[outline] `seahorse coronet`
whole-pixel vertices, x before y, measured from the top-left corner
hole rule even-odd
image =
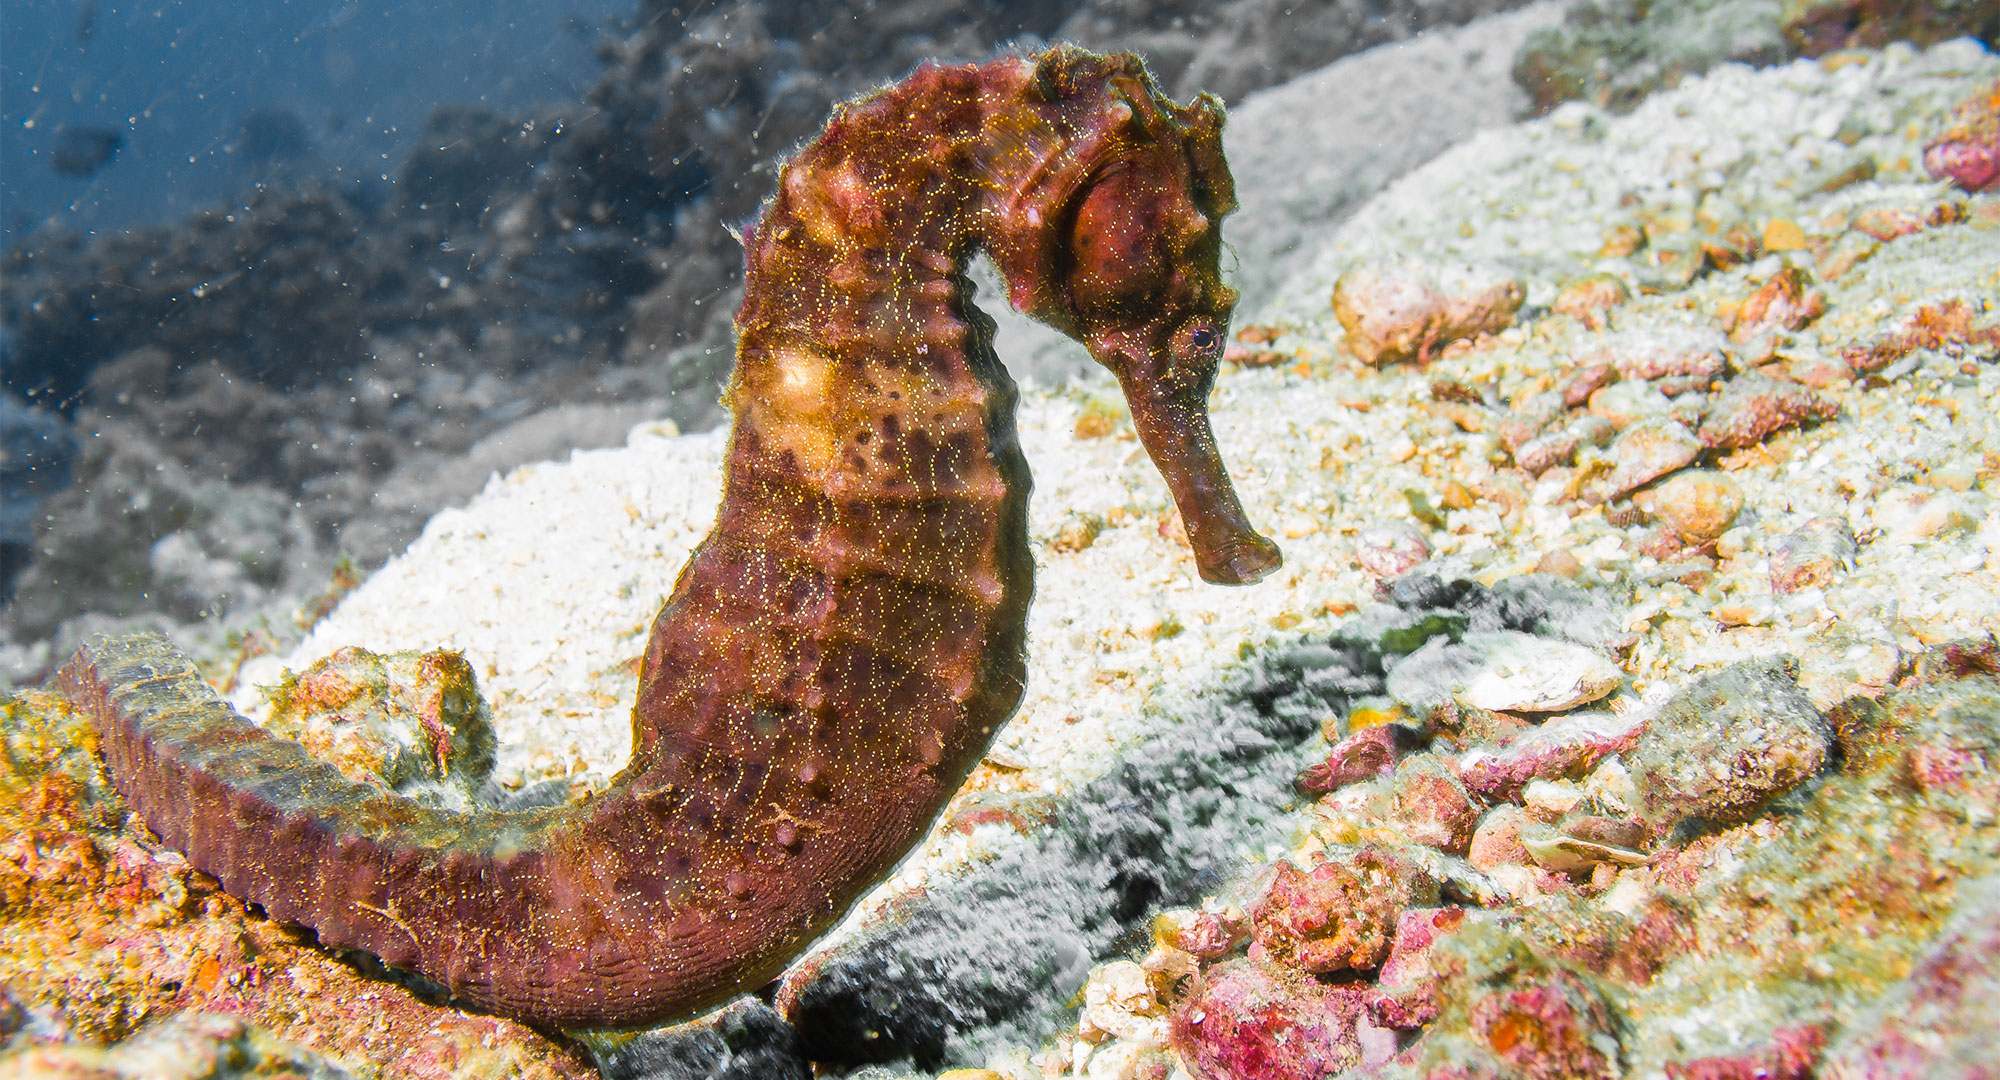
[[[758,223],[742,231],[747,269],[736,364],[725,398],[734,415],[716,524],[682,569],[653,626],[641,664],[631,762],[604,790],[565,806],[513,812],[443,810],[353,780],[236,714],[159,635],[92,638],[58,674],[61,691],[93,720],[117,787],[161,840],[273,918],[313,928],[322,944],[364,950],[444,984],[466,1004],[550,1027],[626,1027],[687,1016],[764,983],[841,916],[921,839],[1021,700],[1033,562],[1027,535],[1028,472],[1013,425],[1017,391],[991,348],[993,323],[972,305],[966,260],[984,248],[1004,275],[1010,302],[1084,342],[1121,383],[1140,439],[1169,486],[1204,579],[1248,584],[1279,565],[1277,547],[1248,526],[1209,427],[1206,404],[1234,297],[1219,275],[1219,223],[1236,202],[1220,140],[1222,108],[1210,97],[1181,108],[1159,95],[1139,58],[1064,48],[954,67],[927,63],[901,83],[837,109],[823,134],[786,165]]]

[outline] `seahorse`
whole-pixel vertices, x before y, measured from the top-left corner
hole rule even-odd
[[[61,690],[93,719],[115,784],[159,839],[274,919],[313,928],[321,944],[363,950],[434,980],[467,1004],[551,1028],[627,1027],[687,1016],[771,980],[918,842],[1021,701],[1032,568],[1027,521],[1030,480],[1015,428],[1016,389],[991,347],[994,323],[972,305],[967,261],[984,248],[1002,274],[1010,303],[1078,339],[1119,381],[1139,440],[1168,484],[1202,579],[1249,584],[1281,564],[1278,547],[1249,526],[1213,439],[1207,408],[1235,295],[1219,276],[1220,218],[1235,207],[1213,98],[1178,107],[1157,92],[1140,59],[1060,47],[1037,56],[921,67],[901,83],[839,108],[821,135],[785,166],[758,223],[743,232],[746,266],[720,511],[656,617],[640,668],[630,764],[602,790],[561,807],[465,813],[439,809],[354,781],[233,712],[161,637],[94,638],[59,673]]]

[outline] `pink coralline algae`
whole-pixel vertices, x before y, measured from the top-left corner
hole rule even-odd
[[[1468,790],[1490,801],[1514,799],[1529,781],[1579,775],[1607,756],[1631,748],[1646,724],[1647,713],[1616,714],[1591,712],[1571,714],[1555,718],[1501,744],[1474,748],[1461,757],[1459,775]]]
[[[1382,993],[1370,1003],[1370,1014],[1381,1026],[1402,1030],[1417,1029],[1438,1016],[1441,1004],[1434,995],[1439,973],[1432,962],[1436,945],[1460,931],[1467,923],[1468,911],[1460,907],[1408,909],[1399,917],[1391,951],[1380,972],[1379,983]]]
[[[1364,1063],[1360,1028],[1365,1022],[1365,990],[1324,986],[1294,970],[1252,960],[1239,960],[1218,965],[1205,973],[1197,989],[1176,1010],[1171,1027],[1171,1041],[1190,1073],[1201,1080],[1318,1080]]]
[[[1204,910],[1179,918],[1162,917],[1162,922],[1156,924],[1156,936],[1163,944],[1203,961],[1212,961],[1224,957],[1248,936],[1247,918],[1239,911],[1218,912]]]
[[[1523,985],[1495,991],[1478,1002],[1471,1011],[1471,1028],[1495,1057],[1508,1064],[1522,1080],[1609,1080],[1624,1074],[1617,1059],[1616,1020],[1601,996],[1577,975],[1553,970]]]
[[[1288,862],[1279,862],[1275,876],[1252,914],[1255,943],[1250,955],[1319,975],[1348,969],[1373,970],[1388,957],[1397,918],[1406,908],[1436,903],[1438,885],[1425,871],[1386,849],[1370,846],[1303,871]]]
[[[1668,1080],[1814,1080],[1816,1067],[1826,1043],[1825,1033],[1817,1024],[1803,1024],[1782,1028],[1773,1033],[1768,1045],[1753,1051],[1698,1059],[1683,1063],[1668,1063],[1665,1068]]]
[[[1393,773],[1398,759],[1421,745],[1421,735],[1413,729],[1397,724],[1384,724],[1349,735],[1334,746],[1323,761],[1314,764],[1302,772],[1295,783],[1301,791],[1315,794],[1329,792],[1354,782]]]
[[[1962,102],[1955,111],[1952,125],[1926,145],[1923,161],[1926,169],[1934,178],[1945,179],[1970,192],[1986,192],[2000,189],[2000,80]]]
[[[1390,815],[1392,823],[1406,839],[1452,854],[1465,855],[1480,817],[1480,809],[1472,803],[1464,786],[1442,759],[1435,755],[1426,754],[1407,759],[1397,768],[1390,783],[1391,800]]]

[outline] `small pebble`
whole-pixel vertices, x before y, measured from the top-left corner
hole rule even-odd
[[[1778,252],[1804,250],[1808,246],[1806,236],[1802,228],[1793,220],[1786,218],[1773,218],[1765,226],[1761,239],[1763,249],[1768,252]]]
[[[1509,327],[1524,295],[1522,284],[1504,272],[1464,265],[1427,265],[1407,262],[1381,267],[1363,267],[1348,271],[1336,282],[1331,304],[1346,333],[1346,348],[1365,364],[1376,365],[1406,361],[1427,362],[1444,344]]]
[[[1858,551],[1857,542],[1847,522],[1840,518],[1824,516],[1810,519],[1797,529],[1773,544],[1769,561],[1769,582],[1774,593],[1789,594],[1813,587],[1825,587],[1833,582],[1838,572],[1850,566]]]
[[[1823,294],[1809,290],[1805,270],[1788,265],[1772,276],[1738,307],[1729,322],[1729,336],[1732,341],[1743,342],[1757,335],[1775,331],[1798,331],[1825,313],[1826,304]]]
[[[1610,384],[1592,393],[1588,402],[1588,409],[1591,414],[1607,421],[1621,431],[1634,425],[1665,416],[1672,404],[1667,396],[1644,380],[1630,380]]]
[[[1726,473],[1710,470],[1687,470],[1669,477],[1652,491],[1651,511],[1661,523],[1676,531],[1683,540],[1700,543],[1716,539],[1732,525],[1743,506],[1744,498],[1740,485]]]
[[[1553,312],[1569,316],[1583,323],[1588,329],[1599,330],[1608,324],[1608,311],[1626,302],[1630,297],[1629,290],[1621,279],[1611,274],[1591,274],[1570,281],[1560,291],[1550,306]]]
[[[1504,804],[1489,811],[1476,828],[1468,850],[1467,859],[1477,868],[1487,871],[1504,864],[1527,864],[1530,857],[1520,838],[1523,829],[1533,824],[1533,820],[1522,807],[1511,804]]]
[[[1393,800],[1392,821],[1405,838],[1459,856],[1465,853],[1480,817],[1480,810],[1473,805],[1463,785],[1439,757],[1428,753],[1409,757],[1397,768],[1391,781]]]
[[[1596,363],[1583,367],[1562,390],[1562,398],[1566,406],[1573,408],[1585,405],[1596,392],[1618,381],[1619,375],[1617,368],[1608,363]]]
[[[1099,515],[1072,512],[1064,517],[1048,545],[1054,551],[1069,553],[1087,549],[1095,542],[1105,524]]]
[[[1166,911],[1156,918],[1153,928],[1154,937],[1159,942],[1204,961],[1214,961],[1228,954],[1249,935],[1249,918],[1235,907],[1218,911]]]
[[[1638,425],[1625,429],[1608,450],[1613,463],[1613,471],[1593,485],[1592,493],[1599,502],[1615,499],[1693,462],[1702,450],[1702,443],[1679,422],[1663,421]]]
[[[1575,578],[1582,570],[1582,564],[1575,554],[1567,548],[1560,548],[1543,553],[1533,567],[1535,573],[1550,574],[1568,578]]]
[[[1137,1038],[1148,1032],[1163,1011],[1154,994],[1148,973],[1137,963],[1125,959],[1105,964],[1092,972],[1084,988],[1083,1020],[1098,1031],[1118,1038]]]
[[[1422,735],[1414,729],[1400,724],[1385,723],[1357,731],[1335,745],[1324,760],[1309,767],[1301,774],[1296,783],[1301,790],[1310,793],[1324,793],[1361,780],[1393,774],[1397,760],[1420,745]]]
[[[1515,450],[1514,459],[1517,466],[1532,475],[1539,476],[1555,466],[1571,464],[1581,440],[1573,430],[1564,429],[1530,439]]]
[[[1460,777],[1469,790],[1488,800],[1512,799],[1530,782],[1581,774],[1609,755],[1627,749],[1635,742],[1648,714],[1636,709],[1630,713],[1580,712],[1557,717],[1500,742],[1479,745],[1465,752],[1459,759]]]
[[[1674,376],[1712,378],[1728,370],[1723,338],[1711,330],[1688,327],[1666,328],[1628,331],[1607,336],[1601,349],[1586,362],[1597,364],[1610,364],[1624,379],[1651,380]]]
[[[1777,431],[1809,422],[1827,420],[1838,414],[1839,406],[1809,387],[1756,374],[1747,374],[1732,381],[1711,404],[1699,428],[1701,446],[1732,449],[1756,445]]]
[[[1578,785],[1568,781],[1534,780],[1528,783],[1521,791],[1521,803],[1531,817],[1544,823],[1555,823],[1587,801],[1589,795]]]

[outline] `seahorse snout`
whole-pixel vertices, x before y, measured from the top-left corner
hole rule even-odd
[[[1215,584],[1252,584],[1282,565],[1282,555],[1276,544],[1250,527],[1218,450],[1201,393],[1176,394],[1152,378],[1126,370],[1119,375],[1139,438],[1167,484],[1179,509],[1201,578]]]
[[[1225,542],[1206,549],[1196,547],[1194,552],[1201,577],[1206,581],[1217,584],[1244,585],[1256,583],[1281,566],[1283,561],[1282,553],[1273,541],[1245,527],[1240,533]]]

